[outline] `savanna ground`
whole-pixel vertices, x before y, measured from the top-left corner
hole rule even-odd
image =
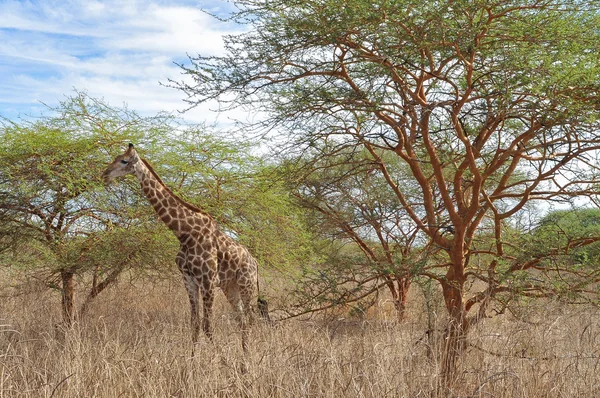
[[[407,322],[397,324],[384,299],[362,319],[346,317],[339,313],[335,316],[288,320],[273,328],[259,324],[252,329],[249,354],[244,357],[233,316],[221,292],[216,304],[214,345],[203,339],[191,358],[188,301],[181,283],[174,280],[122,282],[100,295],[85,318],[70,329],[57,326],[60,313],[58,293],[31,287],[18,296],[3,295],[0,301],[0,397],[352,397],[430,397],[436,395],[436,362],[428,356],[427,317],[423,296],[417,287],[412,290]],[[437,396],[479,397],[600,397],[600,312],[591,306],[574,306],[545,302],[526,306],[517,314],[504,315],[485,321],[472,332],[468,352],[462,357],[458,379],[451,391],[440,392]]]

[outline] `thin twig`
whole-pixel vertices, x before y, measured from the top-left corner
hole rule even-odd
[[[60,385],[62,384],[68,379],[74,375],[76,374],[74,373],[72,373],[61,380],[54,388],[50,396],[50,398],[52,398]]]

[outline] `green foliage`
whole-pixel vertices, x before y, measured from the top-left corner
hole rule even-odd
[[[248,247],[261,265],[279,269],[287,269],[309,261],[313,254],[311,235],[306,226],[302,209],[295,205],[289,194],[277,179],[276,172],[262,158],[252,155],[253,146],[247,142],[228,139],[223,135],[207,133],[204,126],[186,126],[164,138],[160,147],[153,147],[140,153],[152,163],[163,180],[180,197],[202,208],[214,217],[222,229]]]
[[[12,254],[13,263],[34,272],[43,273],[51,280],[56,272],[67,270],[82,274],[91,270],[108,270],[120,263],[117,258],[108,259],[102,251],[92,249],[112,241],[109,231],[115,228],[129,231],[130,242],[137,242],[136,249],[139,254],[148,249],[150,242],[137,240],[150,231],[147,210],[140,207],[132,209],[128,206],[140,202],[134,195],[121,196],[124,200],[114,201],[114,192],[106,190],[99,177],[108,159],[107,153],[119,150],[128,140],[155,139],[153,135],[164,131],[169,125],[171,117],[143,118],[128,110],[112,108],[103,102],[89,98],[85,93],[77,93],[52,111],[53,115],[18,123],[4,120],[0,129],[0,247]],[[155,265],[152,261],[144,263]]]
[[[238,0],[233,20],[247,24],[247,31],[226,37],[226,51],[218,56],[199,54],[181,68],[194,82],[172,83],[186,93],[192,105],[217,98],[225,108],[250,107],[268,116],[247,128],[258,133],[277,131],[285,144],[277,150],[312,170],[297,180],[292,192],[314,213],[308,221],[331,237],[354,242],[374,265],[389,253],[409,242],[402,226],[417,229],[415,242],[433,251],[425,265],[417,259],[409,270],[437,280],[443,288],[448,312],[463,329],[483,318],[490,301],[504,293],[544,297],[568,290],[585,294],[588,287],[599,280],[598,274],[576,272],[575,262],[592,264],[595,254],[579,250],[593,241],[579,237],[567,240],[553,236],[544,237],[554,254],[527,243],[518,228],[509,227],[524,209],[551,200],[567,203],[590,194],[590,187],[597,183],[600,97],[600,67],[596,57],[600,50],[600,1],[551,0],[540,2],[517,0],[485,1],[347,0],[342,3],[329,0],[284,1]],[[398,264],[406,265],[405,257],[396,255],[386,259],[384,277]],[[576,253],[568,267],[555,258]],[[464,322],[468,312],[480,308],[469,322]],[[383,250],[371,250],[371,243],[379,242]],[[477,293],[466,286],[483,286]]]
[[[366,150],[358,151],[353,148],[338,148],[333,155],[327,145],[316,145],[301,156],[288,156],[279,167],[280,177],[295,200],[307,213],[307,220],[315,238],[314,251],[319,254],[315,262],[305,263],[300,272],[293,275],[295,280],[293,296],[296,307],[292,312],[302,312],[317,308],[321,309],[349,305],[355,308],[350,313],[359,313],[373,304],[381,288],[389,289],[394,299],[399,301],[407,292],[412,277],[422,271],[428,262],[421,258],[424,243],[422,236],[393,191],[389,190],[385,179],[372,155]],[[394,158],[385,153],[380,153],[388,162],[388,170],[395,183],[408,193],[414,188],[409,172]],[[406,195],[411,201],[416,197]],[[397,306],[401,313],[403,307]]]
[[[600,240],[600,209],[587,209],[554,211],[542,218],[538,226],[529,236],[528,249],[532,255],[541,255],[555,253],[554,258],[562,257],[574,266],[589,266],[597,268],[600,263],[600,243],[596,242],[583,245],[577,243],[596,239]]]
[[[279,183],[270,180],[271,171],[268,167],[258,171],[253,186],[242,187],[238,194],[244,192],[246,197],[233,199],[237,204],[233,208],[236,214],[232,219],[231,227],[239,236],[241,242],[253,249],[253,253],[260,263],[279,269],[289,270],[316,261],[315,244],[315,237],[313,232],[309,230],[304,209],[296,205],[290,196]]]
[[[134,142],[140,153],[150,161],[167,184],[181,197],[200,206],[214,216],[225,230],[248,246],[264,265],[284,268],[304,262],[311,252],[310,235],[303,224],[303,215],[278,183],[271,181],[272,170],[257,157],[250,155],[252,148],[248,143],[234,142],[207,132],[207,127],[184,125],[168,115],[144,118],[125,108],[114,108],[83,93],[79,93],[52,110],[55,115],[21,123],[5,121],[0,134],[0,243],[25,268],[45,273],[51,280],[56,271],[107,273],[115,267],[143,270],[162,269],[173,262],[176,241],[161,224],[159,228],[152,210],[133,177],[104,188],[99,178],[107,162],[130,142]]]
[[[557,201],[567,203],[591,195],[590,187],[597,185],[600,95],[600,65],[596,57],[600,50],[600,1],[458,0],[454,1],[380,0],[302,0],[238,0],[232,19],[249,25],[244,32],[226,37],[226,51],[220,56],[198,54],[182,67],[189,80],[173,84],[186,93],[192,105],[217,98],[225,109],[248,107],[268,116],[247,127],[258,133],[277,132],[286,152],[310,156],[314,149],[326,148],[333,159],[342,151],[352,154],[347,160],[349,164],[362,160],[366,149],[386,181],[380,188],[400,203],[401,217],[407,216],[428,241],[423,243],[442,254],[432,259],[438,264],[418,272],[436,280],[442,288],[449,318],[441,364],[444,383],[454,379],[458,357],[466,348],[465,337],[470,327],[487,316],[490,303],[504,293],[543,298],[565,292],[586,295],[593,284],[600,281],[600,274],[569,272],[563,266],[543,267],[540,256],[520,261],[503,235],[505,226],[531,202]],[[353,195],[329,195],[323,203],[332,207],[341,222],[339,232],[344,236],[361,206],[352,201]],[[396,184],[393,159],[411,174],[414,184]],[[476,241],[487,233],[494,237],[482,248]]]
[[[225,91],[238,95],[241,101],[261,101],[256,95],[270,93],[263,98],[269,109],[287,113],[287,119],[314,109],[316,105],[331,109],[350,98],[356,111],[368,110],[379,103],[388,105],[402,98],[395,98],[397,85],[410,84],[411,74],[441,66],[436,73],[440,81],[430,83],[441,101],[448,91],[464,89],[468,79],[474,81],[474,89],[485,98],[493,93],[498,105],[511,109],[510,103],[522,93],[551,96],[558,111],[574,114],[584,111],[588,117],[594,117],[575,100],[597,86],[598,66],[595,56],[597,48],[598,1],[576,2],[556,0],[540,4],[517,0],[472,2],[468,0],[423,2],[412,0],[348,0],[340,7],[339,2],[326,0],[282,1],[243,0],[235,2],[241,10],[234,18],[251,26],[248,33],[227,37],[228,54],[220,58],[198,56],[188,71],[200,86],[179,85],[196,99],[217,98]],[[356,101],[360,95],[355,89],[334,78],[343,57],[349,61],[343,65],[369,101]],[[475,73],[467,78],[463,61],[476,63]],[[568,89],[578,87],[576,94]]]

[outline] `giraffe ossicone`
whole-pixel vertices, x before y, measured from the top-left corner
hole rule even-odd
[[[208,213],[178,197],[165,184],[147,161],[139,157],[132,143],[122,155],[117,156],[101,175],[105,183],[109,183],[116,178],[131,174],[136,176],[140,183],[143,191],[159,217],[177,237],[180,242],[180,250],[176,257],[177,266],[181,272],[190,301],[191,311],[192,342],[197,343],[200,328],[199,309],[200,305],[199,292],[202,297],[203,312],[202,327],[205,334],[210,338],[212,337],[211,317],[216,288],[220,287],[235,311],[242,333],[242,347],[247,350],[249,324],[253,322],[255,317],[255,306],[258,301],[261,315],[268,321],[268,314],[264,310],[264,302],[258,298],[258,264],[246,248],[221,231],[216,222]]]

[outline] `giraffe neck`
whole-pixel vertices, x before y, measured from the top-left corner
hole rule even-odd
[[[163,182],[146,160],[140,158],[135,167],[135,173],[141,185],[143,191],[161,220],[171,229],[180,240],[187,236],[190,231],[190,223],[187,221],[193,219],[195,223],[209,223],[211,218],[200,209],[186,202],[174,194]]]

